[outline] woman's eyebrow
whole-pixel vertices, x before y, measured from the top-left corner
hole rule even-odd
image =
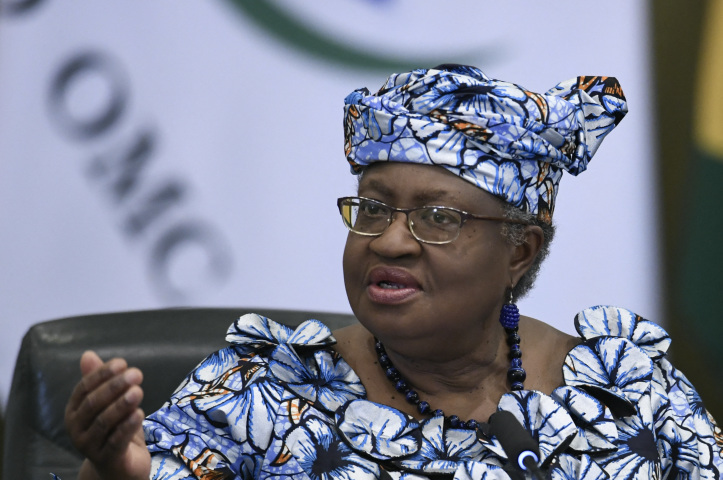
[[[379,181],[375,180],[370,180],[365,187],[367,187],[385,196],[390,197],[394,196],[394,190],[389,187],[383,183]]]
[[[448,191],[441,189],[435,189],[416,193],[414,196],[414,200],[424,203],[432,202],[437,201],[444,199],[453,199],[453,195],[451,195]]]

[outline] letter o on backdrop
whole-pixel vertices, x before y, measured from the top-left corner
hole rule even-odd
[[[17,0],[19,1],[2,0],[0,3],[0,15],[5,16],[14,16],[28,13],[41,4],[45,0]]]
[[[71,138],[82,140],[90,140],[108,131],[121,117],[127,106],[129,95],[125,72],[118,61],[105,54],[97,52],[83,52],[73,56],[63,64],[52,80],[49,96],[49,105],[51,117],[59,129]],[[89,92],[78,91],[78,89],[87,88],[87,83],[82,81],[90,77],[101,81],[105,86],[107,93],[91,114],[80,114],[73,112],[70,103],[71,95],[82,95]]]

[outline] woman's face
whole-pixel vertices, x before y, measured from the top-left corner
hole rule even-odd
[[[460,351],[479,347],[479,341],[497,318],[512,276],[519,276],[519,250],[509,244],[501,233],[502,223],[470,219],[464,224],[458,238],[451,243],[439,245],[418,242],[409,231],[405,214],[396,213],[393,222],[381,236],[369,237],[349,232],[343,261],[346,290],[353,312],[367,329],[385,343],[400,345],[409,355],[420,354],[414,349],[428,344],[431,337],[437,352],[426,352],[439,358],[455,355],[448,348],[454,344]],[[359,196],[370,198],[398,208],[411,208],[425,206],[447,206],[479,215],[502,216],[500,201],[488,193],[441,168],[384,161],[369,167],[360,182]]]

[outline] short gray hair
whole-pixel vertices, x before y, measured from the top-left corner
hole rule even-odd
[[[540,250],[529,269],[520,279],[512,290],[512,298],[516,301],[526,296],[533,287],[540,271],[543,262],[548,256],[550,251],[550,247],[555,235],[555,226],[542,220],[535,214],[528,213],[508,203],[501,201],[502,205],[503,217],[515,220],[520,220],[530,225],[537,226],[541,228],[544,235],[544,239]],[[509,244],[516,246],[522,245],[527,242],[527,236],[525,232],[525,225],[509,223],[503,224],[502,233],[506,238]]]

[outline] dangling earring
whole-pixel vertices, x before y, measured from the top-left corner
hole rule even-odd
[[[515,391],[524,389],[523,383],[526,378],[526,373],[522,366],[520,344],[520,338],[518,334],[518,326],[520,317],[518,308],[513,302],[513,292],[514,285],[510,285],[508,302],[503,305],[499,319],[507,334],[507,343],[510,347],[510,352],[511,366],[507,373],[508,380],[511,384],[511,390]]]

